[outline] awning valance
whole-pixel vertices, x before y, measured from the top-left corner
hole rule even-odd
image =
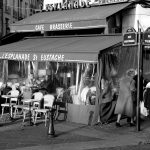
[[[10,26],[11,33],[12,32],[26,32],[45,31],[50,31],[69,30],[81,29],[96,28],[105,28],[106,26],[106,18],[112,15],[130,5],[130,3],[122,3],[118,4],[102,6],[99,6],[95,7],[78,9],[68,10],[58,11],[48,12],[44,12],[38,13],[34,15],[15,23]]]
[[[110,47],[120,42],[122,42],[122,36],[118,35],[102,35],[100,36],[88,36],[68,37],[52,37],[32,38],[28,38],[24,40],[10,44],[4,45],[5,46],[0,46],[0,59],[20,60],[21,61],[52,61],[67,62],[71,61],[78,62],[84,62],[82,61],[89,62],[96,62],[98,57],[99,51]]]

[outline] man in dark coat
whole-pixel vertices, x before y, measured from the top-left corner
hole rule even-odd
[[[143,94],[144,100],[144,105],[149,111],[150,109],[150,81],[146,86],[146,88]]]

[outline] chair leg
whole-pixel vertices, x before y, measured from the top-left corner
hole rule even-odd
[[[45,116],[45,128],[47,125],[47,118],[48,116],[46,111]]]
[[[23,123],[25,121],[26,115],[26,111],[24,109],[23,111]]]
[[[35,112],[34,116],[35,114],[34,122],[34,126],[36,124],[38,112],[35,111]]]
[[[17,107],[15,107],[14,114],[13,113],[14,117],[15,119],[16,117],[17,111]]]
[[[67,113],[64,113],[64,119],[66,122],[67,117]]]
[[[10,114],[12,118],[13,116],[13,106],[10,106],[11,112]]]
[[[58,111],[56,118],[57,121],[60,114]]]
[[[4,108],[6,107],[2,107],[2,112],[1,119],[3,117],[4,113]]]
[[[33,124],[35,121],[35,115],[36,113],[34,109],[31,111],[31,116]]]

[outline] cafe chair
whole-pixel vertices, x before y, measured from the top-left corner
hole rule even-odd
[[[61,120],[59,118],[62,113],[64,115],[64,119],[62,120],[66,120],[67,119],[68,107],[68,102],[72,103],[72,100],[70,94],[70,90],[68,89],[64,91],[63,95],[60,96],[62,97],[57,97],[55,104],[56,106],[56,114],[55,119],[57,120]]]
[[[3,82],[0,82],[0,88],[2,88],[3,84],[4,86]]]
[[[35,109],[39,109],[41,106],[41,102],[43,98],[43,93],[39,92],[35,92],[35,94],[34,92],[32,96],[34,100],[37,100],[31,104],[32,103],[26,103],[22,104],[25,106],[21,109],[23,109],[23,123],[25,121],[26,117],[27,114],[30,113],[31,113],[33,122],[34,122],[34,115],[35,117],[34,112]],[[30,106],[31,105],[33,106]]]
[[[19,97],[18,105],[15,105],[14,108],[15,108],[14,113],[14,118],[16,118],[18,116],[23,116],[23,108],[27,107],[28,108],[29,107],[28,104],[22,102],[22,99],[31,99],[32,97],[32,92],[30,88],[23,86],[25,87],[21,88],[21,93]]]
[[[49,109],[53,108],[54,110],[54,106],[53,106],[55,98],[54,96],[50,94],[46,94],[46,96],[45,94],[43,100],[44,98],[44,105],[43,109],[41,108],[35,109],[34,112],[35,117],[34,122],[35,125],[37,121],[37,118],[39,117],[37,117],[39,113],[44,115],[45,117],[45,127],[46,125],[47,120],[48,116],[48,113]]]
[[[2,110],[2,115],[1,115],[2,117],[4,113],[4,109],[7,107],[11,109],[10,112],[11,118],[13,114],[13,107],[18,104],[19,91],[17,89],[16,91],[14,87],[12,87],[12,90],[8,92],[5,98],[6,98],[6,100],[4,104],[1,104]],[[11,96],[10,97],[10,99],[8,103],[8,99],[7,95]]]

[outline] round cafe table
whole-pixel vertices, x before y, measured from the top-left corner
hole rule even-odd
[[[13,98],[17,98],[19,96],[6,95],[2,95],[1,97],[6,99],[6,103],[8,103],[8,99]],[[11,100],[9,100],[9,113],[12,120],[13,118],[13,111],[12,113],[13,104],[11,104]]]
[[[30,120],[29,125],[32,126],[33,125],[31,113],[31,107],[33,102],[37,102],[39,100],[33,99],[23,99],[22,102],[24,103],[28,103],[29,105],[29,112],[30,116],[29,114],[30,119],[28,120]]]

